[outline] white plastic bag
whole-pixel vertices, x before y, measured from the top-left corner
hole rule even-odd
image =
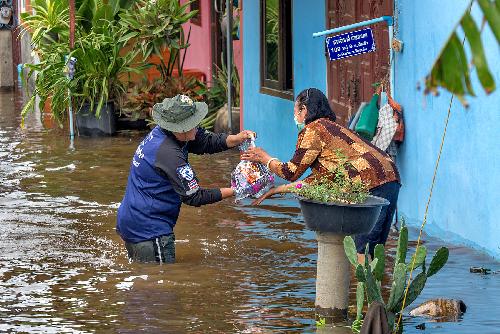
[[[238,202],[245,198],[250,197],[257,198],[265,194],[268,190],[272,188],[274,184],[274,177],[271,171],[263,164],[249,161],[242,160],[235,168],[231,175],[231,186],[236,192],[235,201]],[[239,147],[241,153],[246,151],[251,147],[255,147],[255,139],[251,138],[242,143]]]

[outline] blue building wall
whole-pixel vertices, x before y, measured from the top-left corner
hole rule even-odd
[[[500,89],[486,97],[474,73],[474,86],[477,98],[469,97],[470,106],[467,110],[454,98],[446,137],[428,216],[426,232],[442,238],[482,249],[500,259],[500,174],[499,169],[500,145]],[[404,43],[404,51],[396,56],[396,99],[404,105],[404,115],[406,123],[406,137],[398,158],[398,162],[403,182],[399,202],[399,212],[408,218],[410,223],[420,225],[423,219],[451,95],[443,91],[438,97],[428,96],[417,90],[417,82],[424,88],[424,79],[447,38],[465,10],[469,1],[445,0],[437,2],[430,0],[398,0],[397,5],[397,35]],[[497,85],[500,88],[499,46],[489,28],[484,28],[483,41]],[[480,24],[477,8],[473,7],[472,13]]]
[[[298,133],[293,120],[293,101],[280,98],[260,93],[260,1],[244,1],[243,20],[244,24],[243,35],[243,72],[244,102],[243,123],[245,128],[258,132],[257,144],[265,149],[272,155],[284,160],[290,159],[293,154]],[[324,41],[320,39],[312,39],[312,33],[325,28],[325,4],[323,0],[319,1],[295,0],[292,5],[293,15],[293,25],[294,97],[304,88],[315,87],[326,92],[326,63],[324,55]]]
[[[491,96],[485,96],[474,74],[474,85],[478,97],[469,99],[470,105],[469,110],[462,107],[458,100],[454,99],[449,125],[429,211],[426,232],[448,241],[465,244],[485,251],[496,258],[500,258],[500,192],[499,151],[500,135],[500,85],[499,48],[489,28],[484,29],[483,40],[498,88]],[[398,206],[400,215],[404,216],[409,224],[419,226],[423,218],[451,95],[443,91],[438,97],[423,96],[424,79],[447,38],[467,6],[468,0],[443,0],[438,2],[429,0],[396,0],[396,36],[404,42],[404,52],[396,55],[395,64],[396,99],[405,107],[406,136],[397,160],[403,183]],[[260,55],[259,1],[246,1],[244,11],[244,127],[259,132],[258,144],[283,161],[291,157],[297,135],[292,116],[293,102],[259,93],[260,83],[259,71]],[[295,0],[293,4],[295,96],[302,89],[314,86],[326,91],[326,62],[323,53],[324,38],[311,39],[311,33],[325,29],[325,1],[314,1],[315,7],[311,7],[313,1]],[[477,8],[473,8],[473,14],[477,15]],[[418,84],[423,89],[417,90]]]

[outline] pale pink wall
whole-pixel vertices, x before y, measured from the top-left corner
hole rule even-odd
[[[201,6],[201,26],[189,22],[183,25],[186,37],[191,26],[190,46],[187,52],[184,66],[184,70],[195,69],[205,73],[207,81],[211,81],[212,75],[212,55],[211,32],[210,20],[211,0],[200,0]],[[243,17],[242,13],[243,7],[243,0],[240,0],[240,40],[234,41],[233,46],[234,59],[240,78],[240,104],[241,112],[240,123],[242,127],[243,118],[242,116],[243,110],[243,45],[242,41],[243,35]],[[188,0],[181,0],[181,3],[185,3]]]
[[[210,22],[210,0],[201,0],[201,26],[189,22],[183,25],[186,38],[191,26],[190,45],[187,51],[184,65],[184,69],[195,69],[199,70],[205,74],[208,81],[211,81],[212,69],[212,52],[211,45]],[[181,0],[181,3],[185,3],[188,0]]]

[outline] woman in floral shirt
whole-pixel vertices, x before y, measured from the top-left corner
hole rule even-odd
[[[329,105],[327,98],[319,89],[310,88],[298,94],[294,107],[294,119],[299,132],[295,153],[291,160],[287,162],[282,162],[272,157],[261,148],[250,149],[241,159],[259,162],[267,165],[275,174],[284,179],[292,182],[298,180],[310,167],[312,174],[303,181],[307,183],[318,178],[325,177],[334,178],[329,171],[334,169],[339,162],[338,150],[347,158],[348,165],[347,170],[350,178],[358,179],[367,184],[371,194],[388,200],[391,205],[383,207],[378,220],[372,231],[368,234],[355,236],[358,254],[364,254],[367,242],[372,256],[376,244],[385,244],[387,239],[394,214],[400,186],[399,174],[394,163],[388,155],[347,128],[335,122],[336,117]],[[259,204],[263,200],[277,193],[290,192],[296,183],[292,183],[273,188],[254,203]]]

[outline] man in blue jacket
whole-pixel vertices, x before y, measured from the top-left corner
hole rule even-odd
[[[204,102],[194,102],[186,95],[177,95],[153,106],[153,118],[157,125],[144,139],[137,148],[132,160],[125,195],[118,210],[116,230],[124,241],[129,257],[132,261],[142,262],[175,263],[175,238],[173,230],[177,220],[182,202],[193,207],[214,203],[235,195],[232,188],[208,189],[200,188],[196,174],[188,162],[188,153],[201,154],[221,152],[238,145],[254,133],[250,131],[243,131],[236,135],[216,134],[204,130],[197,127],[209,110]]]

